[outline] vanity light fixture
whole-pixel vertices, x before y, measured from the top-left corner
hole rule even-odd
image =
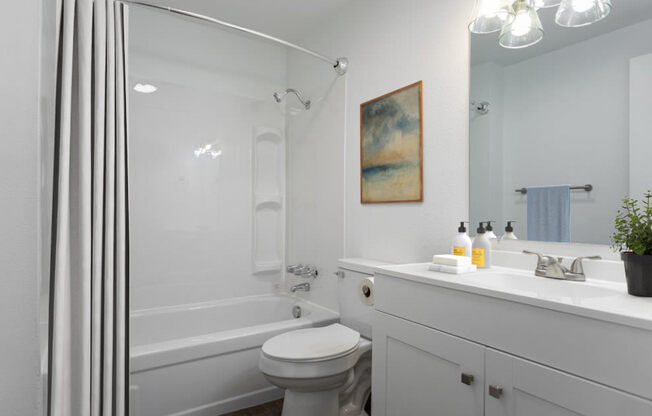
[[[510,23],[514,18],[515,14],[512,6],[513,0],[477,0],[473,12],[471,21],[468,27],[470,32],[478,34],[486,34],[496,32],[502,29],[503,25]]]
[[[499,37],[499,43],[503,48],[514,49],[524,48],[535,44],[539,42],[543,39],[544,33],[542,26],[534,5],[533,0],[519,0],[513,5],[516,15],[514,19],[511,23],[504,26]]]
[[[504,48],[515,49],[523,48],[539,43],[543,39],[544,31],[537,10],[543,8],[558,7],[555,20],[558,25],[565,27],[582,27],[600,21],[610,14],[612,7],[612,0],[476,0],[471,21],[468,26],[470,32],[478,34],[486,34],[501,30],[499,37],[499,44]]]
[[[555,20],[558,25],[566,27],[582,27],[600,21],[610,14],[612,7],[611,0],[563,0],[556,14]]]

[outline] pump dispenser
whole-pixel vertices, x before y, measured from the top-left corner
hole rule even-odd
[[[454,238],[452,244],[452,252],[454,255],[461,256],[471,257],[472,251],[472,242],[469,236],[468,236],[464,221],[461,221],[458,230],[458,234]]]
[[[518,239],[514,233],[514,228],[513,230],[512,224],[517,222],[518,221],[507,221],[507,225],[505,228],[505,235],[501,238],[504,240],[516,240]]]
[[[491,223],[496,221],[492,220],[489,220],[491,221],[486,221],[487,226],[486,227],[486,237],[491,240],[492,239],[497,239],[497,237],[493,230]]]
[[[477,230],[477,236],[473,239],[472,248],[472,263],[479,268],[489,268],[491,265],[491,244],[490,240],[486,236],[486,230],[483,226],[481,221]]]

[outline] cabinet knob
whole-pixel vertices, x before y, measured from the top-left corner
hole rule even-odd
[[[497,399],[498,399],[502,396],[503,392],[503,388],[499,386],[495,385],[489,385],[489,395]]]
[[[474,376],[470,374],[462,373],[461,376],[461,381],[463,384],[470,385],[474,382]]]

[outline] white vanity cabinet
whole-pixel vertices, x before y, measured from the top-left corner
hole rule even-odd
[[[652,331],[583,317],[507,300],[409,279],[399,273],[385,275],[376,272],[376,297],[373,330],[373,411],[375,416],[578,416],[652,416]]]
[[[603,416],[637,416],[652,415],[652,402],[637,397],[563,372],[487,348],[485,356],[486,385],[485,392],[485,416]]]
[[[482,416],[484,412],[484,347],[383,313],[377,313],[374,319],[373,345],[372,396],[374,401],[373,415],[403,415]]]

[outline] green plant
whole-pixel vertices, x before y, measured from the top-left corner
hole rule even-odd
[[[623,200],[623,204],[615,219],[615,231],[611,238],[612,242],[612,248],[616,251],[631,251],[638,255],[652,255],[652,207],[651,203],[652,195],[652,191],[648,191],[643,202],[626,196]]]

